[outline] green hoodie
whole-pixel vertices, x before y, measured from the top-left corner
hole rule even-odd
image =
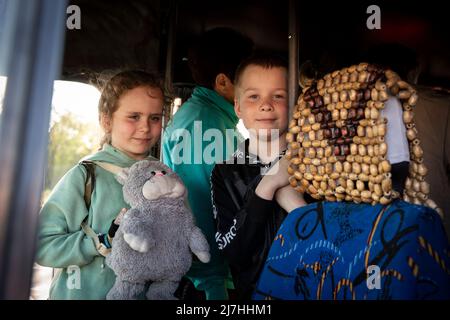
[[[84,198],[86,172],[83,166],[78,164],[66,173],[53,190],[48,200],[43,207],[40,214],[40,225],[38,236],[37,264],[49,267],[60,268],[53,279],[50,290],[50,299],[104,299],[115,281],[115,274],[104,262],[104,257],[99,254],[92,239],[84,234],[80,226],[85,217],[89,214],[88,223],[96,233],[107,233],[112,220],[117,216],[121,209],[130,207],[123,201],[122,187],[116,180],[113,174],[97,166],[95,169],[96,181],[91,200],[91,205],[88,214]],[[93,155],[87,157],[82,160],[102,161],[122,167],[128,167],[137,162],[106,143],[102,150]],[[152,160],[158,159],[148,157]]]
[[[221,162],[230,157],[235,150],[235,146],[242,140],[236,129],[239,118],[235,114],[233,105],[212,90],[202,87],[196,87],[190,99],[186,101],[175,115],[165,130],[163,137],[163,161],[180,176],[187,188],[188,192],[189,203],[197,223],[207,237],[211,250],[211,263],[205,264],[195,261],[187,275],[194,283],[197,289],[205,291],[207,299],[219,300],[228,299],[226,288],[233,288],[232,282],[228,267],[217,247],[215,240],[216,227],[214,222],[211,195],[210,176],[215,162]],[[215,140],[226,137],[227,128],[230,133],[234,133],[238,137],[232,140],[228,138],[222,139],[223,148],[212,151]],[[214,162],[204,161],[203,153],[214,155]],[[209,129],[213,129],[210,136],[202,136]],[[232,148],[226,148],[226,140],[232,144]]]

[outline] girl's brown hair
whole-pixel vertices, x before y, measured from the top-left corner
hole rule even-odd
[[[101,125],[104,130],[102,121],[103,117],[111,119],[113,114],[118,108],[118,102],[121,96],[126,93],[126,92],[135,88],[143,86],[155,88],[159,88],[164,96],[164,91],[161,78],[154,74],[139,70],[127,70],[118,73],[108,80],[102,89],[98,107],[100,125]],[[109,132],[106,131],[100,142],[100,149],[104,143],[111,143],[111,136]]]

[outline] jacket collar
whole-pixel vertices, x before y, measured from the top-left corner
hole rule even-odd
[[[121,151],[115,148],[109,144],[105,143],[100,151],[93,155],[87,157],[82,160],[98,161],[115,164],[121,167],[129,167],[138,161],[130,157]],[[149,156],[144,159],[149,160],[157,161],[159,160],[149,155]]]
[[[191,99],[200,101],[202,105],[206,105],[217,108],[219,110],[229,118],[233,123],[237,123],[239,119],[235,113],[233,104],[229,102],[223,97],[219,95],[216,91],[206,88],[207,87],[196,86],[192,94]]]
[[[269,163],[262,163],[258,155],[252,154],[249,150],[249,139],[247,139],[239,145],[232,157],[234,162],[234,163],[241,164],[246,163],[244,164],[253,165],[268,169],[281,158],[285,155],[286,150],[283,150],[275,160]]]

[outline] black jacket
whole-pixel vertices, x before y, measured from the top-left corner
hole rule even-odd
[[[270,164],[266,165],[262,164],[257,157],[248,153],[248,139],[238,149],[231,159],[225,163],[215,165],[211,177],[213,209],[217,227],[216,239],[219,249],[223,252],[229,263],[238,299],[250,299],[269,251],[272,242],[282,222],[287,214],[274,200],[270,201],[258,197],[255,193],[255,189],[262,178],[262,174],[270,168]]]

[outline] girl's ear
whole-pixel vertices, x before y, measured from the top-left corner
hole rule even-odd
[[[105,132],[106,133],[110,133],[111,131],[111,117],[108,115],[104,113],[101,113],[100,118],[100,124],[102,128]]]

